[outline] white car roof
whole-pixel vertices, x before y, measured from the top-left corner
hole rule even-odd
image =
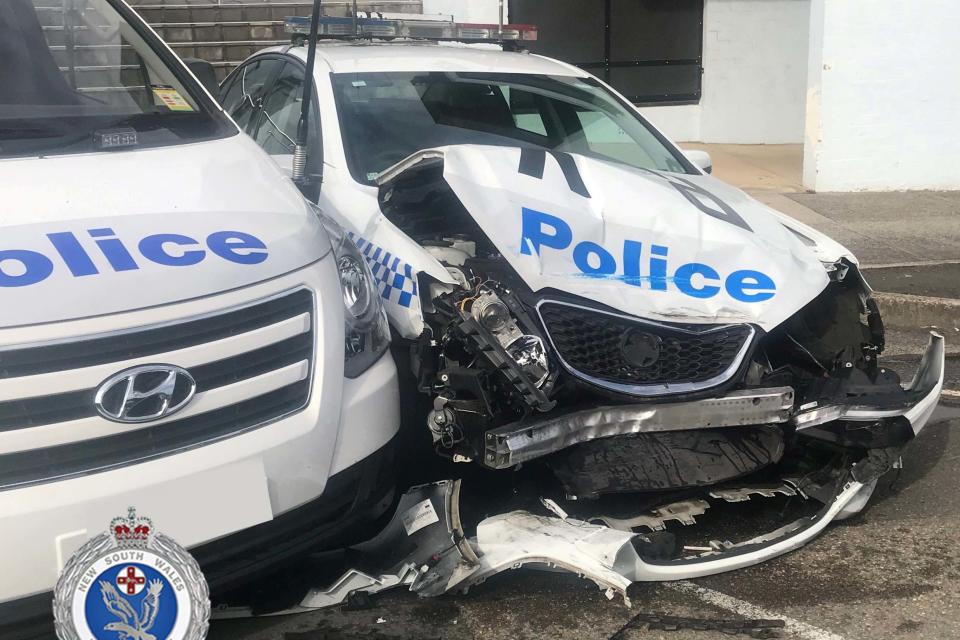
[[[464,72],[490,72],[585,77],[589,74],[571,65],[552,59],[524,52],[505,52],[495,45],[468,45],[448,42],[438,43],[376,42],[365,41],[361,42],[322,41],[317,46],[317,65],[326,64],[333,73],[437,71]],[[290,48],[289,53],[305,60],[307,52],[305,45]],[[278,47],[271,51],[283,50],[287,47]]]

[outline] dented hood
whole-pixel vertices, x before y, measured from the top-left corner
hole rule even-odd
[[[444,178],[477,223],[532,290],[554,289],[586,298],[628,314],[652,319],[689,323],[750,322],[768,330],[780,324],[822,291],[829,281],[826,265],[850,254],[839,244],[751,199],[744,193],[707,176],[648,171],[573,154],[545,152],[541,150],[468,145],[457,145],[421,153],[444,158]]]

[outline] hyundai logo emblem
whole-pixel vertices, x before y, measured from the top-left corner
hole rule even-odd
[[[172,415],[186,406],[194,397],[196,390],[196,381],[184,368],[163,364],[134,367],[118,373],[105,381],[98,387],[95,398],[95,405],[100,415],[109,420],[121,423],[138,423],[156,420]]]
[[[662,345],[660,337],[650,333],[639,331],[630,331],[624,336],[621,346],[621,351],[625,360],[629,363],[639,368],[647,368],[657,363],[660,358]]]

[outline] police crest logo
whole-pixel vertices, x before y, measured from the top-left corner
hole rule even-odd
[[[61,640],[203,640],[207,633],[210,615],[209,590],[198,564],[186,550],[169,537],[157,532],[151,520],[137,514],[135,508],[130,508],[127,515],[112,519],[109,529],[89,540],[67,562],[56,585],[53,606],[57,636]]]

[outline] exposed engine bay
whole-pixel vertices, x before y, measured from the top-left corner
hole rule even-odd
[[[534,461],[546,462],[571,497],[590,498],[625,492],[663,492],[715,485],[764,470],[797,465],[799,461],[840,455],[851,464],[880,449],[893,464],[896,452],[915,436],[908,413],[935,386],[936,362],[925,379],[904,388],[897,373],[879,364],[885,341],[881,315],[856,265],[845,257],[823,267],[830,280],[820,294],[771,331],[749,322],[665,322],[637,317],[570,293],[550,288],[533,291],[473,217],[444,178],[443,163],[432,157],[398,174],[381,186],[380,205],[386,219],[419,245],[451,275],[447,283],[421,273],[419,288],[425,328],[418,338],[406,341],[419,390],[433,403],[425,422],[438,453],[456,462],[477,462],[490,469],[506,469]],[[929,354],[936,361],[935,338]]]

